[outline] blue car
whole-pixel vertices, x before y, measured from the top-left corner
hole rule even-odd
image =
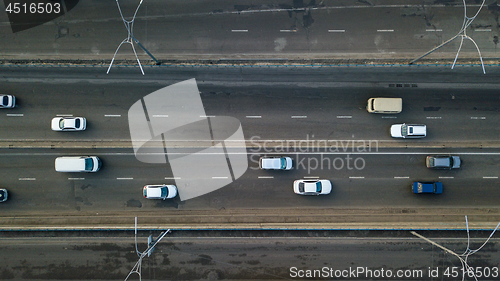
[[[440,182],[413,182],[412,185],[412,189],[413,193],[417,194],[424,193],[428,193],[441,194],[443,191],[443,184]]]

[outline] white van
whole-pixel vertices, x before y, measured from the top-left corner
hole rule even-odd
[[[378,113],[391,114],[400,113],[402,110],[402,99],[400,98],[382,98],[378,97],[380,98],[371,98],[368,100],[367,107],[367,111],[370,113]]]
[[[259,166],[261,169],[282,170],[288,170],[292,169],[293,165],[292,159],[289,157],[261,157],[259,160]]]
[[[55,159],[55,170],[58,172],[95,172],[99,170],[102,164],[100,159],[96,156],[78,156],[72,157],[67,156],[65,157],[59,157]]]

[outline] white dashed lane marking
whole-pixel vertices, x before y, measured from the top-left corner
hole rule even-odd
[[[133,180],[133,178],[131,177],[127,178],[117,178],[117,180]]]
[[[344,30],[328,30],[329,33],[343,33],[346,31]]]
[[[85,180],[85,178],[68,178],[68,180]]]
[[[34,181],[37,179],[35,178],[19,178],[20,181]]]
[[[228,179],[228,177],[212,177],[212,179]]]
[[[394,30],[392,29],[386,29],[382,30],[377,30],[377,32],[394,32]]]
[[[291,118],[298,119],[308,118],[306,117],[308,116],[291,116]]]
[[[409,176],[403,176],[399,177],[395,176],[394,179],[409,179]]]
[[[113,115],[109,114],[111,115],[104,115],[104,117],[121,117],[121,115]]]
[[[231,32],[248,32],[248,30],[231,30]]]
[[[258,119],[256,118],[261,118],[261,116],[246,116],[246,118],[253,118]]]
[[[498,179],[498,176],[483,176],[483,179]]]
[[[275,177],[271,176],[260,176],[257,178],[262,179],[272,179]]]
[[[25,115],[23,114],[6,114],[6,116],[13,117],[22,117]]]

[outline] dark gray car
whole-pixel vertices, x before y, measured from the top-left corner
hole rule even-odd
[[[435,169],[453,169],[460,168],[461,162],[460,157],[458,156],[427,156],[426,159],[426,165],[428,168]]]

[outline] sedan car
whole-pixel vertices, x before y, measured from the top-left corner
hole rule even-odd
[[[261,169],[282,170],[288,170],[292,169],[293,165],[292,159],[289,157],[270,157],[264,156],[259,159],[259,166]]]
[[[148,185],[144,186],[143,190],[143,194],[145,198],[150,199],[163,199],[163,200],[175,197],[177,194],[177,189],[175,185],[167,185],[164,184],[160,185]]]
[[[0,95],[0,108],[11,108],[15,107],[15,97],[11,95]]]
[[[300,180],[295,180],[294,183],[293,188],[295,193],[301,195],[313,195],[328,194],[330,193],[332,189],[332,185],[330,181],[328,180],[322,180],[316,179],[312,180],[308,179],[302,179]]]
[[[395,124],[391,126],[390,132],[392,137],[397,138],[422,138],[426,136],[426,125],[416,124],[408,124],[402,123],[404,124]]]
[[[453,169],[460,168],[461,162],[460,157],[458,156],[427,156],[426,159],[426,164],[427,168],[436,169]]]
[[[82,117],[56,117],[54,118],[53,118],[51,123],[51,127],[53,131],[82,131],[86,129],[86,119]]]
[[[417,194],[426,193],[441,194],[443,191],[443,184],[440,182],[413,182],[412,185],[412,189],[413,193]]]
[[[8,197],[8,193],[6,189],[0,189],[0,202],[4,202],[6,201]]]

